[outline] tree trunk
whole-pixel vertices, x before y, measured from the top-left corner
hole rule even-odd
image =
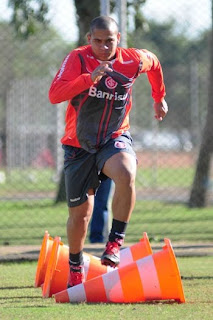
[[[89,30],[90,23],[92,19],[100,15],[100,0],[92,0],[94,1],[89,0],[79,1],[80,0],[75,0],[75,4],[77,15],[77,22],[79,29],[79,37],[78,44],[79,46],[83,45],[87,42],[86,39],[86,35]]]
[[[210,136],[206,133],[204,133],[197,163],[196,171],[194,181],[193,183],[189,201],[189,207],[198,208],[207,206],[206,205],[206,201],[209,182],[210,163],[212,152],[212,144],[213,138],[211,133],[211,142],[210,140]]]
[[[212,25],[211,40],[210,52],[211,50],[210,57],[210,72],[209,83],[208,106],[207,117],[205,127],[203,133],[201,145],[198,159],[197,164],[196,171],[193,183],[189,201],[189,207],[198,208],[206,206],[207,193],[209,182],[209,174],[210,170],[211,158],[213,150],[213,90],[213,32],[213,22]]]

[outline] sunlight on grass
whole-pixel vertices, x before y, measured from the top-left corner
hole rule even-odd
[[[0,299],[0,313],[1,319],[7,320],[22,319],[32,320],[37,319],[42,320],[46,320],[47,316],[53,320],[61,319],[66,320],[70,319],[75,320],[103,320],[104,315],[108,315],[104,319],[121,320],[147,320],[151,320],[155,319],[162,320],[198,319],[207,320],[211,319],[212,314],[213,296],[213,282],[212,273],[213,257],[194,257],[190,258],[177,258],[177,260],[182,278],[182,282],[187,303],[183,304],[173,303],[169,301],[163,301],[133,304],[88,303],[72,304],[56,304],[54,298],[43,299],[41,289],[33,287],[37,262],[7,263],[0,264],[0,274],[5,276],[1,278]]]
[[[194,168],[157,168],[156,170],[153,168],[145,169],[147,168],[138,168],[137,172],[136,183],[136,187],[154,187],[152,186],[159,187],[176,187],[180,188],[181,187],[183,188],[190,187],[192,183],[194,175]]]
[[[137,200],[129,225],[127,229],[126,238],[126,242],[137,242],[141,236],[143,232],[147,232],[150,240],[158,242],[168,236],[173,241],[213,241],[213,227],[212,208],[194,209],[190,209],[183,205],[179,204],[165,203],[158,201],[141,201]],[[5,213],[1,215],[0,224],[1,235],[0,242],[1,245],[5,243],[10,245],[25,244],[40,244],[42,238],[45,230],[48,230],[51,236],[62,236],[62,241],[66,241],[66,224],[68,215],[66,202],[59,205],[54,205],[53,201],[49,200],[37,201],[20,201],[16,202],[4,201],[0,201],[0,211]]]
[[[55,170],[51,169],[14,169],[7,173],[6,174],[6,181],[5,183],[1,185],[1,195],[5,195],[9,192],[15,192],[13,191],[19,192],[34,191],[48,191],[55,190],[56,186],[55,175]]]

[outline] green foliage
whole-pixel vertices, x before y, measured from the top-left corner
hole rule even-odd
[[[0,22],[0,35],[1,33],[0,42],[0,71],[1,75],[0,86],[0,134],[4,135],[6,122],[6,103],[7,93],[11,82],[15,79],[22,79],[27,77],[32,78],[38,77],[39,78],[48,78],[52,79],[53,76],[58,69],[62,60],[71,49],[74,44],[68,44],[58,35],[54,29],[47,28],[42,30],[43,31],[32,35],[23,41],[18,36],[17,38],[13,27],[6,22]]]
[[[27,39],[31,35],[36,33],[41,30],[41,28],[45,27],[48,23],[46,16],[48,12],[48,3],[44,0],[35,0],[37,1],[29,0],[9,0],[9,5],[12,9],[13,15],[12,13],[12,17],[11,24],[14,26],[17,36],[23,39]]]
[[[144,29],[145,21],[145,19],[142,12],[141,7],[145,4],[146,0],[140,0],[138,1],[127,1],[127,12],[129,16],[133,14],[134,24],[134,29],[137,30],[141,29],[142,30]]]
[[[200,84],[198,94],[202,102],[199,106],[199,122],[202,123],[205,118],[207,107],[207,96],[208,80],[209,60],[209,32],[205,32],[201,34],[195,39],[188,38],[183,31],[177,31],[177,22],[173,20],[163,23],[151,20],[146,22],[146,28],[139,27],[128,34],[128,44],[130,47],[145,48],[156,54],[160,61],[163,69],[167,95],[166,99],[169,106],[169,113],[161,125],[162,126],[180,131],[185,128],[190,128],[193,124],[191,123],[192,107],[193,103],[191,93],[191,87],[192,81],[196,81]],[[143,128],[143,113],[146,118],[147,102],[147,95],[151,94],[143,80],[137,80],[135,88],[135,103],[141,116],[137,118],[137,125]],[[191,74],[191,67],[197,63],[198,71],[197,79],[194,79]],[[195,145],[198,141],[193,141]]]

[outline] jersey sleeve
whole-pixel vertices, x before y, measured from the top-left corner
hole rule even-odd
[[[67,55],[62,63],[61,67],[56,74],[53,80],[49,90],[49,99],[52,104],[54,104],[69,100],[83,91],[89,88],[93,83],[90,73],[85,73],[81,74],[81,64],[80,59],[78,55],[78,52],[74,50]]]
[[[152,88],[152,96],[155,102],[161,102],[165,96],[166,95],[163,74],[161,65],[157,57],[151,52],[147,50],[143,49],[139,50],[136,51],[138,52],[141,62],[142,60],[142,67],[140,71],[140,73],[147,73],[147,76]]]

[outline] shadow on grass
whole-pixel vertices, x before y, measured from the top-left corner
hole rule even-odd
[[[4,287],[0,287],[0,290],[9,290],[24,289],[29,289],[34,288],[32,285],[30,286],[16,286]]]
[[[170,305],[177,304],[181,304],[181,302],[173,300],[153,300],[151,301],[130,302],[123,303],[115,302],[84,302],[86,305],[91,306],[89,305],[93,306],[102,304],[105,305],[124,305],[122,306],[131,305],[141,305],[146,304],[150,305],[155,304],[153,305],[160,304]],[[74,302],[70,303],[66,303],[64,304],[72,305],[77,305],[75,306],[82,304],[82,302]],[[63,305],[63,303],[55,303],[58,305]]]
[[[0,300],[5,300],[5,302],[8,302],[8,300],[21,299],[32,299],[30,300],[34,299],[32,300],[38,299],[42,299],[42,297],[40,296],[11,296],[9,297],[4,297],[0,298]]]
[[[213,276],[191,276],[189,277],[181,276],[181,279],[184,280],[212,280],[213,278]]]

